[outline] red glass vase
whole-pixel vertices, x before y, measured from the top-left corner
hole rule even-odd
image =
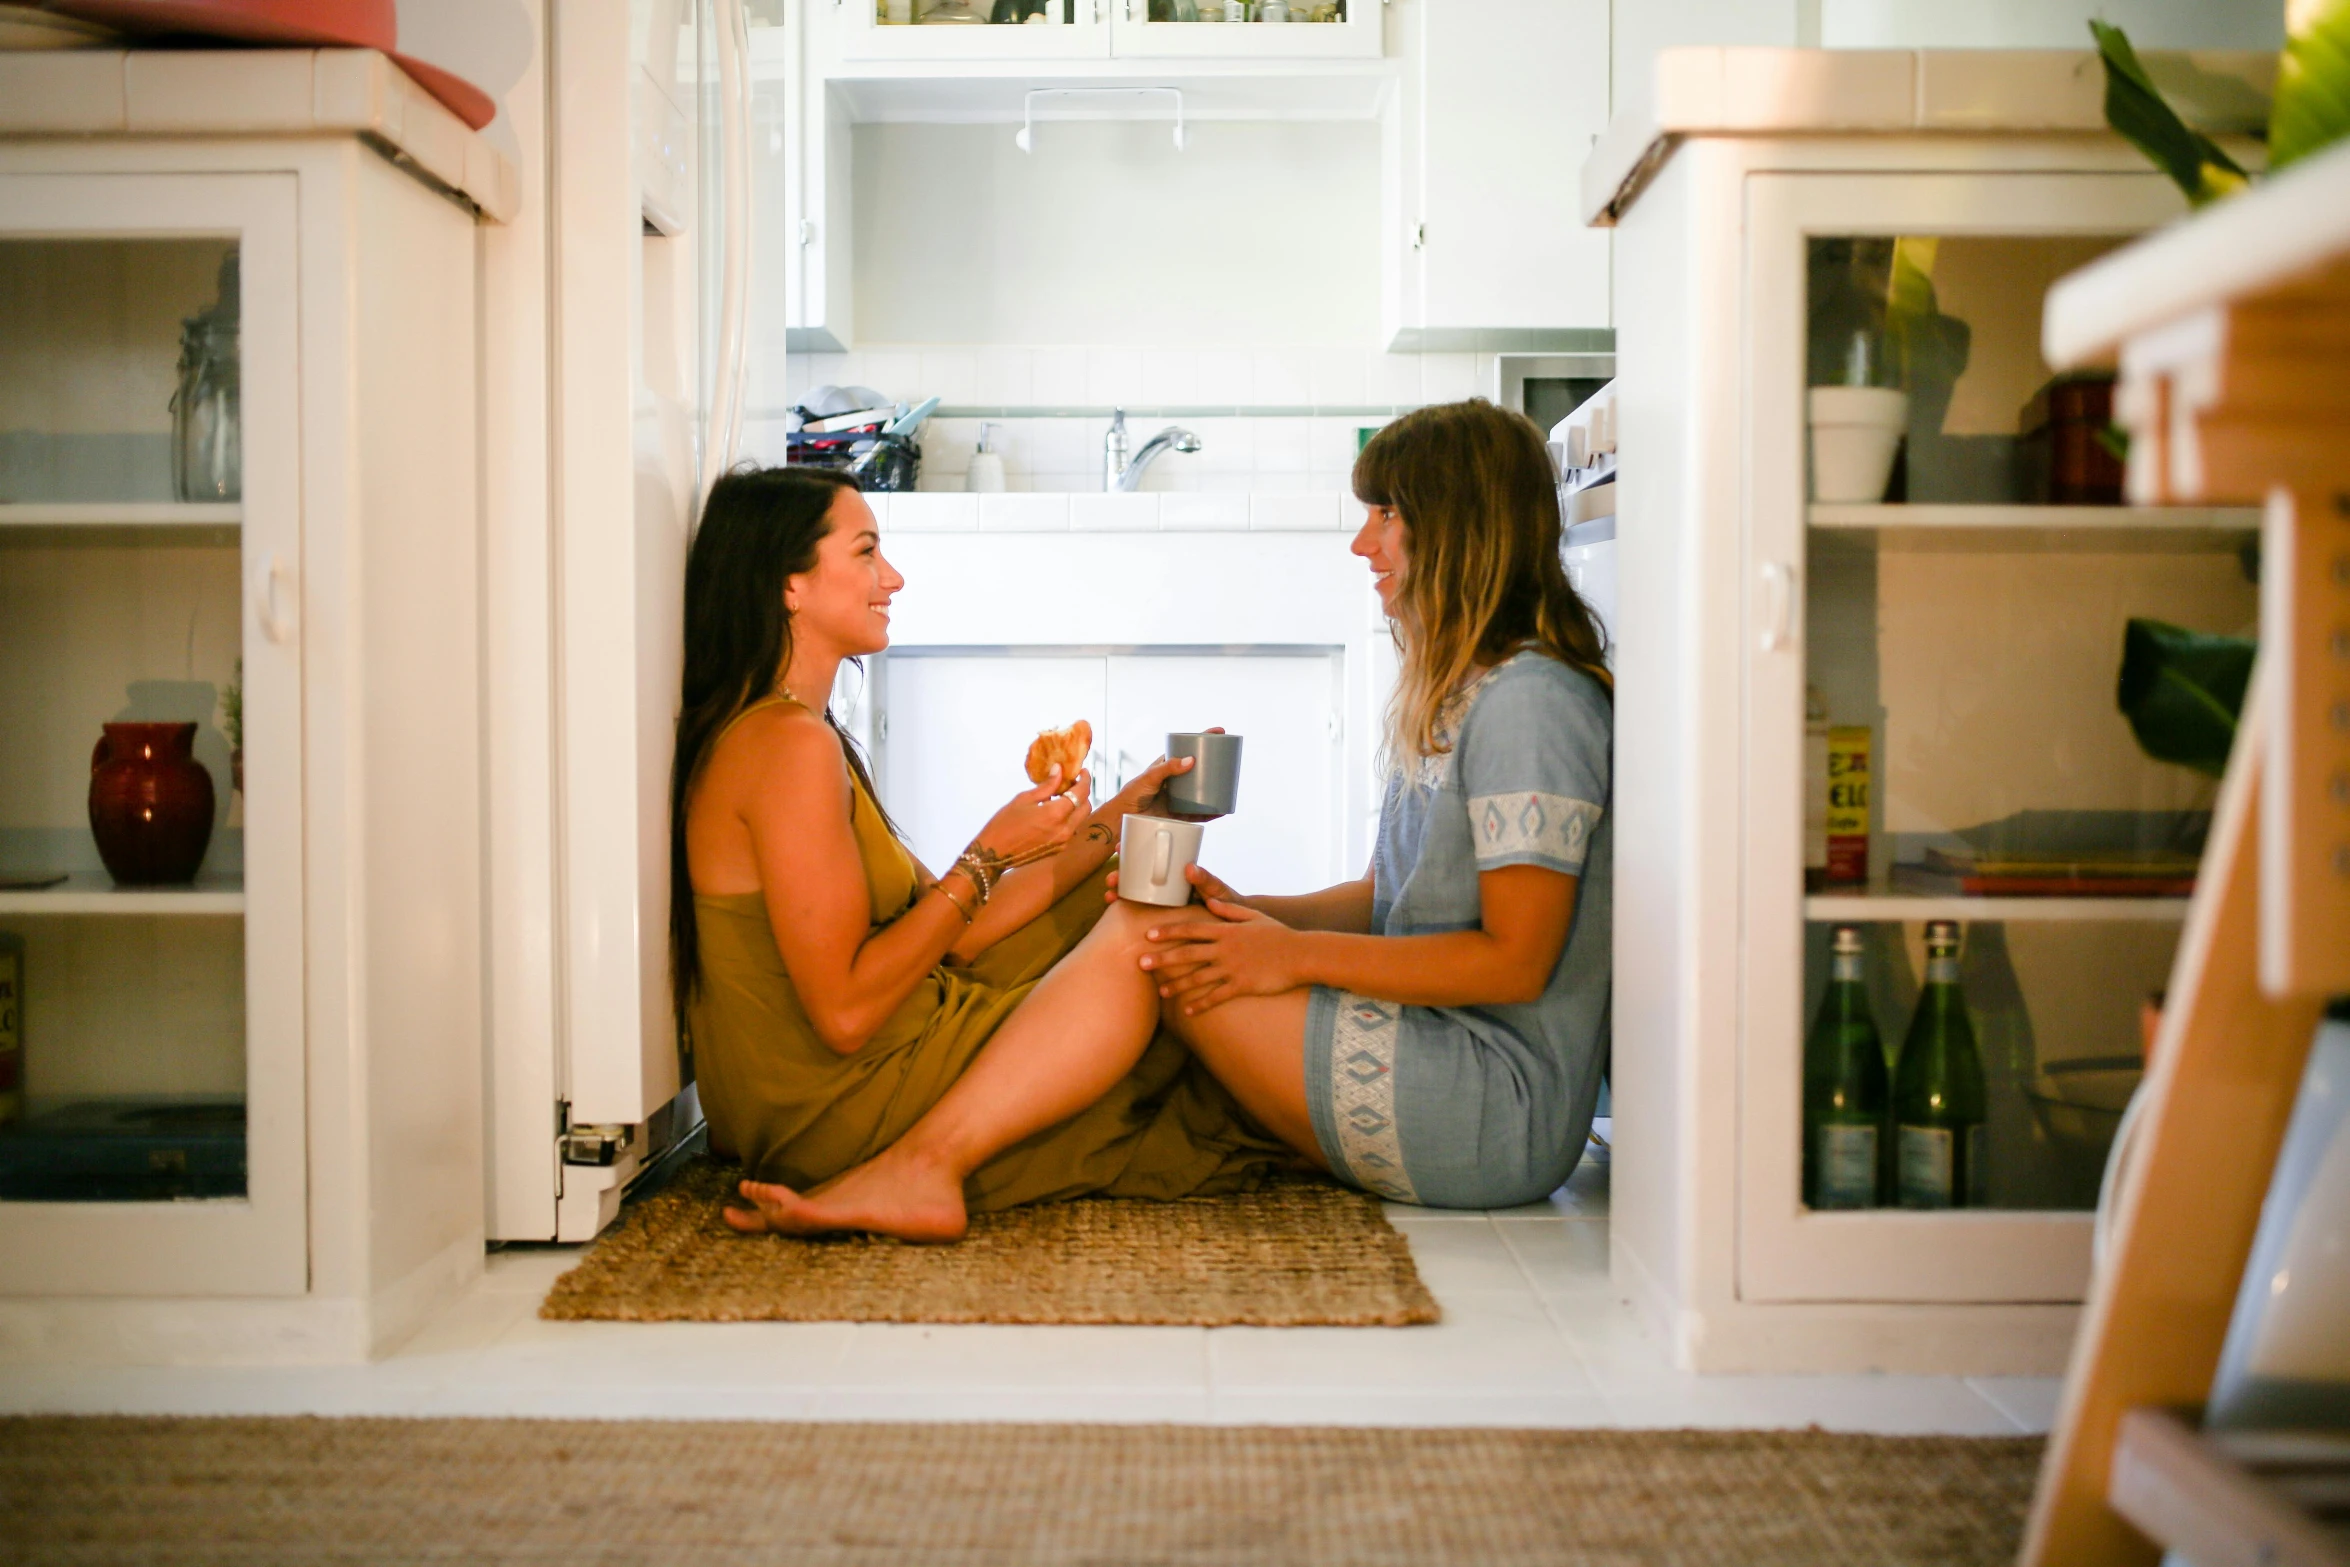
[[[161,885],[192,882],[205,855],[214,822],[215,792],[208,770],[192,756],[198,725],[192,722],[108,722],[93,754],[88,804],[90,824],[102,861],[119,885]]]

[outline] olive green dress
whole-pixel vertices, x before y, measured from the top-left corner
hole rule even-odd
[[[936,967],[862,1048],[844,1057],[823,1044],[804,1012],[775,942],[762,893],[695,896],[702,977],[688,1015],[698,1082],[714,1148],[738,1156],[753,1177],[804,1189],[872,1157],[903,1135],[948,1090],[1043,974],[1088,932],[1104,908],[1106,868],[966,967]],[[1161,1030],[1131,1072],[1090,1108],[1001,1152],[969,1177],[965,1197],[974,1211],[1098,1194],[1166,1199],[1243,1189],[1289,1159],[1278,1142],[1246,1120],[1236,1103],[1175,1038]],[[906,913],[921,895],[919,870],[863,788],[852,779],[852,824],[869,890],[871,924],[876,930]]]

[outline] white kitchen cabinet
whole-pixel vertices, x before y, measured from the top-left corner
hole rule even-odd
[[[2047,1372],[2062,1366],[2089,1273],[2090,1208],[2119,1105],[2078,1088],[2130,1081],[2141,998],[2165,983],[2185,900],[2102,895],[2066,876],[1968,893],[1908,867],[1989,843],[2016,853],[2093,846],[2056,835],[2117,833],[2191,846],[2211,781],[2141,754],[2113,699],[2124,620],[2143,615],[2214,633],[2248,629],[2255,599],[2237,554],[2257,521],[2250,514],[2037,504],[2022,409],[2050,374],[2039,353],[2041,297],[2057,275],[2179,212],[2176,191],[2101,126],[2093,56],[2040,58],[1711,50],[1664,53],[1656,109],[1618,125],[1585,176],[1586,209],[1617,224],[1620,440],[1613,1264],[1618,1284],[1653,1313],[1693,1369]],[[1802,1199],[1802,1053],[1835,925],[1862,928],[1876,1023],[1897,1063],[1930,918],[1962,924],[1961,981],[1987,1080],[1990,1192],[1981,1207],[1815,1211]],[[1938,394],[1912,361],[1903,466],[1886,498],[1836,505],[1807,500],[1809,333],[1828,331],[1838,256],[1891,255],[1893,238],[1924,239],[1940,314],[1968,324],[1968,357],[1939,417],[1915,412]],[[1865,883],[1805,891],[1806,686],[1821,692],[1833,723],[1867,727],[1872,752]]]
[[[1241,801],[1236,813],[1208,825],[1202,861],[1244,892],[1287,893],[1315,890],[1339,881],[1346,798],[1340,774],[1343,650],[1305,647],[1272,651],[1037,649],[901,650],[876,663],[872,701],[878,786],[918,857],[935,871],[950,863],[988,818],[1028,783],[1021,768],[1032,735],[1084,718],[1095,731],[1095,796],[1102,800],[1162,754],[1167,734],[1219,726],[1244,737]]]
[[[12,739],[0,768],[0,873],[64,883],[0,891],[0,929],[24,940],[26,1115],[0,1128],[0,1358],[359,1359],[404,1337],[480,1271],[483,1248],[476,382],[478,216],[511,210],[512,170],[378,55],[352,51],[0,57],[0,455],[0,717]],[[215,827],[194,883],[119,888],[99,861],[84,803],[100,724],[127,718],[193,723],[216,800]],[[226,256],[238,263],[239,492],[195,503],[175,498],[168,458],[181,321],[212,305]],[[219,693],[241,684],[242,764],[232,763]]]
[[[839,51],[849,61],[998,62],[1078,62],[1119,58],[1209,60],[1244,62],[1376,57],[1382,53],[1383,0],[1322,0],[1336,9],[1335,19],[1278,23],[1197,20],[1201,11],[1223,12],[1222,0],[1048,0],[1040,7],[1027,0],[954,0],[953,10],[981,15],[1034,11],[1042,20],[1019,23],[945,25],[921,20],[949,8],[946,0],[839,0]],[[1318,8],[1309,2],[1293,9],[1306,14]],[[1176,20],[1179,9],[1191,19]]]
[[[852,127],[846,98],[829,87],[820,72],[810,70],[809,6],[824,0],[787,0],[779,25],[752,31],[751,67],[756,91],[750,152],[757,243],[752,254],[763,284],[754,293],[752,309],[760,319],[780,305],[785,348],[791,352],[839,352],[853,345],[853,288]]]
[[[1608,236],[1584,226],[1576,197],[1576,173],[1609,114],[1607,0],[1401,0],[1404,88],[1391,132],[1385,335],[1394,349],[1542,348],[1603,350],[1610,320]]]

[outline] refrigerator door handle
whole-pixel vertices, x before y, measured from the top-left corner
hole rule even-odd
[[[725,238],[721,270],[718,368],[704,445],[703,495],[734,464],[740,443],[747,350],[747,314],[751,235],[750,174],[751,88],[744,0],[714,0],[720,81],[722,219]]]

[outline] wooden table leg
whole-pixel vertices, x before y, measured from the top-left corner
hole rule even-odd
[[[2131,1158],[2116,1199],[2109,1251],[2090,1292],[2020,1558],[2029,1567],[2155,1562],[2158,1550],[2109,1508],[2105,1499],[2118,1423],[2125,1409],[2143,1405],[2189,1406],[2204,1403],[2321,1007],[2316,998],[2272,999],[2258,985],[2258,821],[2265,726],[2274,719],[2270,681],[2257,674],[2214,820],[2197,894],[2182,940]]]

